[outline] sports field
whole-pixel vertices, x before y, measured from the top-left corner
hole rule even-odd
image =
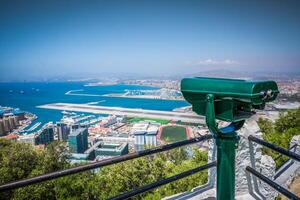
[[[177,126],[167,126],[163,128],[162,131],[160,139],[169,143],[175,142],[187,139],[187,136],[185,127]]]
[[[128,119],[128,122],[131,123],[135,123],[141,121],[152,121],[157,122],[161,124],[165,124],[169,123],[170,120],[159,119],[153,118],[147,118],[139,117],[136,117]]]

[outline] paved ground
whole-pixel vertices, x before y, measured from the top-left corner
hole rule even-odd
[[[300,176],[298,177],[296,177],[292,183],[289,188],[290,188],[291,192],[295,193],[297,196],[300,196]]]
[[[299,176],[295,178],[289,187],[289,189],[290,191],[298,196],[300,196],[300,176]],[[288,198],[287,198],[282,195],[281,196],[282,200],[288,200]]]
[[[291,180],[296,173],[299,169],[300,167],[300,163],[298,162],[293,162],[290,160],[282,166],[278,171],[283,170],[285,171],[279,176],[274,181],[280,185],[285,187],[288,180]],[[297,179],[297,181],[300,181],[300,180]],[[300,186],[299,189],[300,191]]]

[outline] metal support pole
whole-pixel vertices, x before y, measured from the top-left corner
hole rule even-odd
[[[206,116],[206,123],[209,129],[213,134],[216,141],[217,151],[217,200],[234,200],[235,196],[235,153],[239,139],[238,134],[237,136],[236,130],[238,130],[244,125],[244,120],[230,123],[231,124],[226,127],[219,129],[217,124],[215,120],[215,114],[214,95],[208,93],[207,97]]]
[[[216,139],[217,147],[217,200],[234,200],[235,194],[235,152],[237,147],[238,139],[236,132],[231,132],[233,133],[226,134],[226,136],[218,135]]]

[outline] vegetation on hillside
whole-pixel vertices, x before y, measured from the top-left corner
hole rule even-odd
[[[260,118],[258,122],[259,125],[263,134],[263,138],[271,143],[282,147],[288,149],[289,147],[290,142],[293,136],[298,135],[300,134],[300,108],[297,109],[288,111],[289,112],[284,113],[280,113],[279,119],[274,122],[273,122],[269,120]],[[263,152],[273,157],[273,158],[277,158],[280,154],[273,151],[267,148],[263,148]],[[281,166],[288,158],[285,156],[281,156],[281,157],[275,160],[277,168]]]
[[[95,170],[72,175],[18,189],[13,191],[0,193],[0,199],[14,199],[18,200],[25,199],[85,199],[105,199],[140,186],[171,176],[207,163],[207,153],[194,148],[193,158],[189,158],[186,150],[181,148],[158,154],[154,156],[149,156],[101,168],[100,170]],[[67,160],[66,148],[64,144],[55,142],[51,144],[44,150],[39,150],[25,143],[14,142],[4,139],[0,139],[0,185],[12,181],[26,178],[71,167]],[[196,186],[204,184],[207,180],[207,171],[203,171],[188,177],[158,188],[154,190],[135,197],[132,199],[160,199],[163,197],[189,190]]]

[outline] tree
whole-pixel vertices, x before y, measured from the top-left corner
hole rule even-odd
[[[96,191],[97,191],[99,186],[95,180],[96,180],[96,178],[95,174],[90,171],[86,171],[88,172],[83,172],[78,174],[72,175],[57,179],[54,184],[55,184],[55,189],[54,187],[55,194],[56,199],[63,200],[67,199],[74,200],[78,199],[91,200],[98,199],[96,195]]]
[[[0,154],[0,183],[3,184],[11,181],[18,180],[35,176],[41,175],[45,173],[51,172],[63,169],[69,166],[67,161],[66,146],[62,143],[58,142],[54,142],[47,146],[45,150],[40,150],[36,149],[29,144],[18,142],[13,142],[9,140],[4,139],[0,139],[0,145],[1,149]],[[9,192],[1,193],[0,199],[55,199],[56,194],[54,189],[55,187],[54,181],[47,181],[45,182],[25,187]]]
[[[267,119],[259,118],[258,122],[261,132],[265,134],[270,134],[274,133],[274,123],[271,121]]]
[[[295,128],[300,126],[300,108],[299,108],[295,110],[290,110],[286,113],[280,113],[279,118],[275,123],[275,130],[278,132],[283,132],[289,129],[290,128]]]
[[[39,162],[39,153],[33,149],[31,145],[23,143],[19,143],[4,139],[0,139],[0,150],[1,148],[0,155],[0,184],[2,184],[16,180],[22,179],[28,177],[34,169]],[[0,199],[9,199],[13,196],[13,192],[7,192],[3,193],[0,193]]]
[[[260,127],[263,134],[263,138],[267,141],[278,146],[288,149],[289,147],[290,142],[293,136],[300,134],[300,108],[299,108],[295,110],[291,110],[285,113],[280,113],[279,119],[277,119],[274,123],[268,120],[260,119],[259,119],[258,123]],[[289,158],[285,156],[278,157],[280,154],[268,148],[263,147],[263,153],[264,153],[271,156],[275,159],[276,158],[275,163],[276,161],[276,167],[278,168]]]
[[[105,199],[133,189],[177,174],[191,169],[204,164],[207,162],[207,153],[197,149],[185,148],[180,148],[165,152],[128,161],[97,169],[59,178],[54,180],[47,181],[17,189],[13,191],[0,194],[0,199],[30,200],[51,199],[68,199],[72,200],[83,199],[88,200],[101,199]],[[68,163],[67,159],[66,148],[64,144],[55,142],[47,146],[45,150],[39,150],[28,144],[12,142],[7,140],[0,140],[1,149],[0,154],[1,163],[0,170],[0,180],[2,184],[11,181],[35,176],[50,172],[75,166]],[[190,190],[194,187],[204,184],[207,180],[207,172],[203,171],[186,178],[137,196],[132,199],[160,199],[164,197],[188,190]],[[189,157],[192,150],[193,152]]]
[[[188,157],[183,157],[186,159],[180,160],[185,153],[184,148],[172,150],[166,153],[161,153],[155,156],[149,156],[102,168],[97,174],[97,184],[99,187],[98,198],[105,199],[133,189],[177,174],[197,167],[206,163],[207,161],[207,153],[199,151],[200,150],[195,151],[195,155],[192,159],[188,159]],[[186,191],[203,184],[207,181],[207,171],[204,171],[183,179],[159,188],[153,191],[148,192],[135,197],[132,199],[160,199],[163,197]],[[203,160],[198,160],[203,158]]]

